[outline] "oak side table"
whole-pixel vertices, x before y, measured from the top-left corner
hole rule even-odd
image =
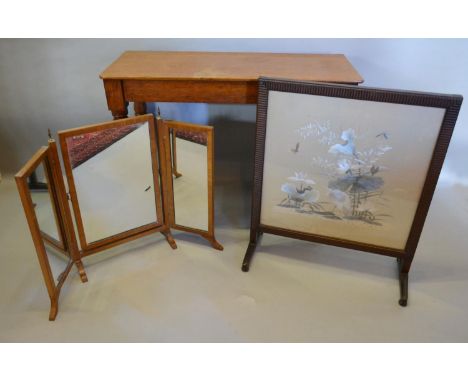
[[[103,81],[109,110],[115,119],[128,117],[127,107],[129,102],[133,102],[136,115],[147,113],[145,102],[181,102],[235,104],[257,104],[258,77],[263,76],[296,80],[314,81],[357,85],[364,81],[343,54],[305,54],[188,52],[127,51],[101,73],[100,77]]]

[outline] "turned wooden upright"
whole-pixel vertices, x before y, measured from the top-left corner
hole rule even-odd
[[[127,105],[133,101],[136,114],[144,114],[146,110],[145,102],[185,102],[243,104],[257,104],[258,77],[263,76],[300,80],[359,85],[364,80],[342,54],[290,54],[268,53],[229,53],[207,52],[171,52],[127,51],[101,73],[100,78],[103,80],[109,109],[115,119],[128,117]]]

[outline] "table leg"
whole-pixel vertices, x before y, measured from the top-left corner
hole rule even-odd
[[[136,116],[141,115],[143,115],[147,113],[146,103],[144,102],[134,102],[134,111]]]
[[[127,111],[128,103],[124,97],[122,81],[118,80],[104,80],[104,84],[106,95],[108,107],[112,114],[115,119],[120,119],[128,117],[128,109]]]
[[[126,105],[125,109],[111,109],[111,112],[114,120],[127,118],[128,116],[128,112],[127,107]],[[129,104],[127,103],[126,103],[127,105]]]

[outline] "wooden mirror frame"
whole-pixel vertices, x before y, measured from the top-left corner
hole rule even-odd
[[[58,132],[63,160],[67,179],[69,186],[69,194],[74,212],[77,230],[81,247],[81,256],[87,256],[97,252],[155,232],[161,232],[166,238],[172,248],[177,248],[164,218],[162,204],[162,177],[160,183],[160,167],[161,157],[158,158],[158,149],[154,122],[154,118],[152,114],[147,114],[139,116],[97,124],[90,125]],[[73,136],[100,131],[147,122],[150,139],[151,158],[153,171],[153,184],[155,195],[156,216],[155,222],[131,229],[121,233],[92,242],[88,243],[86,239],[78,198],[68,151],[67,139]]]
[[[61,289],[73,265],[76,265],[82,282],[87,282],[87,277],[82,264],[76,241],[73,235],[69,235],[72,222],[69,208],[64,192],[65,188],[58,158],[57,148],[54,140],[49,140],[49,145],[41,147],[15,176],[16,182],[20,197],[36,251],[51,305],[49,315],[49,320],[55,320],[58,310],[58,302]],[[53,211],[58,233],[61,241],[59,242],[42,231],[41,230],[36,215],[28,183],[28,179],[41,164],[43,164]],[[70,258],[64,270],[59,276],[56,283],[52,273],[46,250],[45,243],[50,245]]]
[[[166,120],[157,117],[158,138],[161,143],[160,148],[164,156],[165,164],[162,168],[165,168],[165,194],[166,218],[170,227],[179,230],[197,234],[209,241],[213,248],[219,250],[223,250],[223,246],[216,240],[214,230],[214,148],[213,127],[209,126]],[[178,131],[192,132],[199,133],[206,133],[207,139],[207,154],[208,208],[208,228],[206,231],[200,229],[178,225],[175,221],[175,213],[173,183],[173,176],[179,177],[184,175],[177,172],[177,158],[175,138]]]
[[[170,227],[184,231],[199,234],[210,242],[213,247],[219,250],[224,249],[216,240],[214,234],[214,143],[212,127],[169,121],[162,121],[159,117],[156,130],[153,115],[148,114],[135,117],[82,127],[59,132],[62,156],[70,192],[67,193],[55,141],[50,138],[48,147],[42,147],[16,175],[16,181],[43,275],[51,303],[49,319],[54,320],[58,311],[58,300],[61,288],[74,262],[78,269],[81,281],[86,282],[87,278],[81,258],[139,238],[157,232],[164,235],[171,248],[176,249],[177,245],[171,234]],[[156,204],[156,216],[159,221],[90,243],[86,242],[78,201],[66,139],[76,135],[147,122],[148,122]],[[208,230],[205,231],[175,224],[171,155],[169,128],[207,133],[208,203]],[[40,230],[28,186],[28,178],[42,162],[47,177],[61,243]],[[56,284],[51,270],[44,243],[52,246],[69,256],[70,260]],[[81,245],[80,250],[70,207],[70,201],[74,212],[76,226]]]
[[[463,99],[461,95],[450,95],[371,88],[267,78],[259,78],[255,152],[254,167],[254,182],[252,200],[250,238],[242,265],[242,271],[247,272],[260,237],[263,233],[267,233],[346,248],[379,254],[396,258],[398,263],[398,271],[400,287],[400,296],[399,303],[402,307],[407,305],[408,297],[408,275],[443,163]],[[262,197],[263,175],[267,118],[269,91],[295,93],[389,103],[442,108],[446,110],[440,129],[409,235],[405,248],[401,250],[302,232],[260,224]]]

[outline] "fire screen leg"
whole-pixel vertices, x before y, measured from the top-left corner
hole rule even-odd
[[[407,306],[408,300],[408,276],[409,272],[404,270],[403,263],[404,260],[397,258],[398,268],[399,279],[400,293],[399,305],[404,307]]]
[[[242,265],[242,268],[241,268],[243,272],[248,272],[250,267],[250,263],[252,258],[254,254],[258,243],[262,234],[262,232],[258,232],[251,231],[250,239],[249,244],[244,257]]]

